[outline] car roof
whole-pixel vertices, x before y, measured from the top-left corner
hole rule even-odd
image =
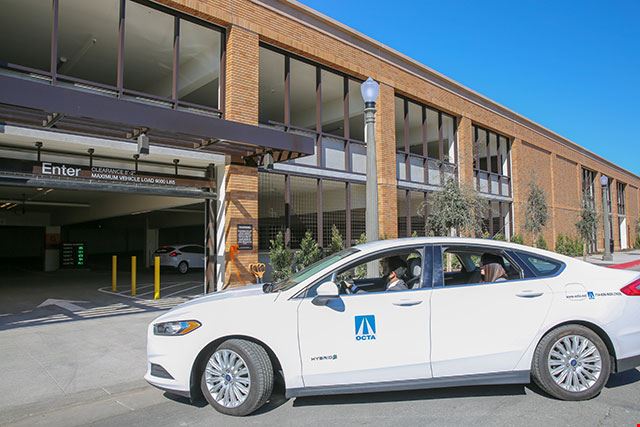
[[[514,243],[496,240],[488,239],[457,237],[410,237],[404,238],[381,240],[364,243],[354,247],[363,251],[373,251],[409,245],[446,244],[471,245],[479,245],[507,249],[520,250],[566,261],[574,259],[557,253],[528,246]]]

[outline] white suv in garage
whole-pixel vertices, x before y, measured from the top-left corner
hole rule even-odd
[[[160,256],[160,267],[172,267],[182,274],[186,274],[191,269],[200,269],[204,268],[204,261],[205,255],[203,246],[195,244],[178,244],[174,245],[170,245],[162,246],[155,251],[154,256]]]
[[[146,380],[156,387],[193,398],[203,395],[216,410],[231,415],[247,415],[263,405],[271,394],[275,374],[283,376],[287,397],[440,387],[537,382],[547,393],[562,400],[584,400],[598,395],[612,372],[621,372],[640,365],[640,277],[637,272],[608,269],[543,250],[504,242],[457,238],[411,238],[366,243],[334,254],[278,283],[249,286],[208,295],[183,304],[157,318],[149,325],[147,346],[148,366]]]

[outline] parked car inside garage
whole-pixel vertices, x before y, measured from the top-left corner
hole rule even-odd
[[[190,269],[200,269],[204,268],[204,259],[205,255],[203,246],[195,244],[175,244],[162,246],[154,252],[154,256],[160,256],[160,267],[170,267],[175,269],[182,274],[186,274]]]

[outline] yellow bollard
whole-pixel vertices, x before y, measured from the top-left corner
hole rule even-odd
[[[113,254],[112,259],[112,290],[113,292],[117,292],[117,256]]]
[[[131,294],[132,296],[136,296],[136,256],[132,256],[131,259]]]
[[[160,299],[160,258],[161,257],[158,256],[154,257],[154,298],[155,300]]]

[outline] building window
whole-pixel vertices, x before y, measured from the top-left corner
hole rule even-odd
[[[488,204],[483,222],[483,233],[491,238],[495,238],[498,237],[506,240],[510,240],[512,236],[511,204],[512,203],[494,200],[487,200],[487,204]]]
[[[161,102],[172,108],[196,108],[220,116],[221,83],[224,36],[222,30],[207,23],[195,23],[196,19],[149,2],[110,0],[97,1],[77,0],[8,0],[3,3],[0,18],[0,63],[3,67],[49,75],[53,84],[59,81],[83,84],[84,90],[93,88]],[[120,19],[124,21],[124,29],[120,32]]]
[[[625,199],[626,193],[626,184],[619,182],[618,181],[616,186],[617,190],[617,209],[618,215],[626,215],[626,197]]]
[[[425,192],[401,189],[398,189],[397,194],[398,230],[398,237],[423,236],[427,235],[426,230],[426,219],[425,214],[428,214],[428,206],[427,202],[429,193]],[[427,208],[427,212],[423,211]]]
[[[343,182],[326,180],[322,180],[321,193],[322,198],[323,228],[323,246],[327,247],[331,244],[332,229],[335,225],[344,241],[346,238],[346,184]]]
[[[596,209],[595,200],[595,179],[596,173],[593,171],[582,167],[582,185],[583,203],[588,207],[595,210]],[[592,253],[597,251],[597,239],[596,237],[597,233],[595,227],[592,232],[592,236],[588,244],[588,252]]]
[[[274,239],[278,232],[282,232],[287,246],[297,250],[306,232],[310,231],[320,246],[325,248],[330,245],[332,229],[335,224],[346,246],[354,245],[365,231],[366,190],[364,184],[348,182],[344,182],[260,171],[259,176],[259,218],[258,225],[260,251],[269,251],[270,240]]]
[[[395,127],[397,158],[397,178],[402,181],[408,181],[416,183],[440,186],[448,179],[456,179],[457,170],[456,161],[456,152],[457,148],[455,139],[456,123],[455,117],[419,104],[396,95],[395,102]]]
[[[6,0],[2,2],[0,16],[0,61],[19,66],[49,72],[51,65],[51,38],[52,2],[40,0]]]
[[[80,0],[59,0],[59,9],[58,52],[57,70],[58,74],[114,87],[117,85],[119,17],[119,0],[92,1]]]
[[[258,225],[259,231],[259,249],[269,250],[270,240],[274,240],[278,232],[285,232],[286,228],[285,213],[285,178],[283,175],[264,173],[259,173],[259,201],[258,205],[259,213]]]
[[[316,151],[314,155],[291,160],[295,164],[361,174],[366,173],[364,137],[364,103],[361,96],[359,82],[347,76],[285,52],[264,45],[260,47],[259,94],[259,120],[261,124],[276,127],[286,131],[305,134],[317,138]]]
[[[473,126],[474,138],[474,146],[473,148],[474,160],[475,187],[478,192],[487,194],[511,197],[510,160],[510,148],[511,144],[508,138],[504,136],[475,125]]]
[[[350,227],[351,232],[349,238],[352,246],[360,239],[363,234],[366,234],[366,187],[364,184],[348,183],[349,191],[349,200],[348,204],[350,208],[350,218],[351,222]]]
[[[295,176],[287,176],[289,183],[289,187],[291,204],[290,213],[291,241],[290,246],[293,248],[299,248],[301,241],[307,231],[311,231],[314,239],[318,241],[318,210],[317,206],[318,179]]]

